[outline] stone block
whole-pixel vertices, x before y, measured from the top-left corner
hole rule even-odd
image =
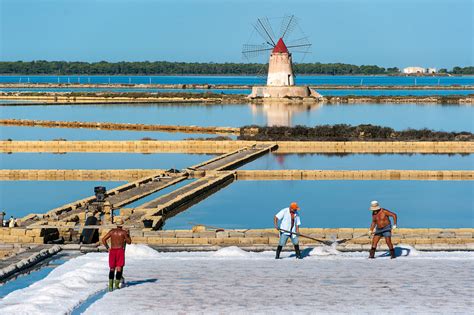
[[[252,240],[252,244],[269,244],[269,237],[253,237]]]
[[[159,245],[163,244],[163,238],[156,236],[153,236],[149,237],[144,237],[142,238],[146,239],[146,243],[152,245]]]
[[[179,238],[192,238],[193,236],[193,232],[189,230],[190,231],[176,231],[176,237]]]
[[[192,241],[193,244],[204,245],[210,244],[209,243],[209,239],[204,237],[200,237],[198,238],[193,238]]]
[[[0,240],[3,242],[8,243],[18,243],[19,241],[19,236],[13,235],[2,235]]]
[[[19,242],[22,243],[33,243],[34,241],[34,237],[30,236],[19,236]]]
[[[26,230],[21,228],[11,228],[10,235],[17,236],[25,236]]]
[[[425,238],[418,238],[420,239],[416,239],[415,242],[416,245],[421,244],[431,244],[433,243],[433,239]]]
[[[251,237],[249,238],[257,237],[261,237],[262,235],[262,231],[258,230],[249,230],[244,233],[245,235],[245,237]]]
[[[353,237],[353,233],[351,232],[338,232],[337,237],[337,239],[352,239]]]
[[[368,238],[359,238],[357,239],[353,239],[347,242],[347,244],[359,244],[363,245],[364,244],[371,244],[372,240]]]
[[[163,237],[162,240],[162,244],[165,245],[177,244],[177,240],[179,239],[175,238]]]
[[[202,231],[204,232],[199,232],[193,233],[193,238],[215,238],[216,236],[216,232],[212,231]]]
[[[193,243],[193,238],[191,237],[180,237],[182,238],[177,238],[177,244],[188,245],[194,244]]]
[[[239,238],[239,244],[243,244],[248,245],[252,244],[252,238]]]
[[[0,228],[0,236],[3,235],[10,235],[10,229],[8,228]]]
[[[149,243],[148,242],[147,237],[141,236],[131,236],[132,240],[132,243],[145,244]]]
[[[143,231],[134,229],[135,230],[130,230],[130,235],[132,238],[135,237],[144,237],[144,235]]]
[[[460,231],[456,231],[456,238],[473,238],[473,233],[469,232]]]
[[[456,233],[453,231],[443,231],[438,234],[439,239],[440,238],[454,238],[456,237]]]
[[[299,241],[300,244],[303,245],[317,245],[321,243],[310,239],[304,238],[300,238]],[[287,244],[288,245],[292,246],[292,245],[291,241],[288,241]]]
[[[225,231],[219,231],[217,232],[216,233],[216,238],[228,238],[229,236],[229,232]]]
[[[244,232],[236,231],[229,231],[229,237],[244,237]]]
[[[447,244],[448,242],[448,238],[433,238],[432,241],[434,243],[443,244]]]
[[[268,240],[269,240],[268,244],[271,245],[278,245],[279,243],[279,238],[275,237],[269,237]]]

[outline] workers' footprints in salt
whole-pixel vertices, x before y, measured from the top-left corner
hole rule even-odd
[[[197,252],[159,253],[147,246],[131,244],[127,249],[124,276],[131,285],[119,290],[106,294],[87,308],[85,314],[110,314],[192,312],[280,312],[284,311],[333,313],[350,311],[395,313],[406,312],[465,312],[472,307],[472,290],[465,290],[474,284],[474,252],[419,252],[408,246],[399,245],[401,256],[393,261],[383,252],[377,252],[378,259],[367,260],[368,252],[342,253],[332,247],[324,246],[305,251],[303,260],[294,259],[293,252],[283,252],[280,260],[275,260],[273,251],[257,253],[244,251],[236,247],[227,247],[215,252]],[[91,253],[69,261],[58,267],[42,280],[24,289],[13,292],[0,301],[0,308],[7,313],[48,314],[61,314],[70,312],[106,287],[108,269],[106,253]],[[396,292],[391,304],[373,302],[373,293],[382,294]],[[285,303],[281,303],[281,294],[285,295]],[[357,308],[353,308],[356,300]]]

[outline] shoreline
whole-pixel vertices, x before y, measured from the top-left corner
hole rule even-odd
[[[0,83],[0,88],[105,88],[123,88],[160,89],[174,89],[178,90],[195,89],[252,89],[253,85],[225,84],[208,84],[204,83],[200,84],[149,84],[107,83],[101,84],[79,83]],[[331,89],[376,90],[474,90],[474,85],[360,85],[319,84],[317,85],[313,84],[308,86],[312,89],[322,89],[320,90]]]

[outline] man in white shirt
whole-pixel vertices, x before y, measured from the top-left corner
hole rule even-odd
[[[298,212],[299,208],[296,202],[292,202],[289,207],[283,209],[276,214],[274,218],[274,225],[276,229],[280,232],[280,238],[276,253],[276,259],[280,259],[280,254],[284,246],[286,245],[288,239],[290,237],[295,249],[296,258],[301,259],[301,252],[300,254],[298,235],[295,233],[299,233],[299,227],[301,224],[300,217]]]

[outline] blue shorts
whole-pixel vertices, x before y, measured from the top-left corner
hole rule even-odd
[[[388,224],[388,225],[384,227],[379,229],[378,226],[375,230],[374,235],[379,236],[387,237],[391,237],[391,232],[392,228],[391,224]]]
[[[288,239],[291,236],[284,233],[280,232],[279,246],[283,246],[282,247],[286,245]],[[294,237],[291,237],[291,242],[292,240],[293,245],[297,245],[299,244],[299,240],[297,235],[294,235]]]

